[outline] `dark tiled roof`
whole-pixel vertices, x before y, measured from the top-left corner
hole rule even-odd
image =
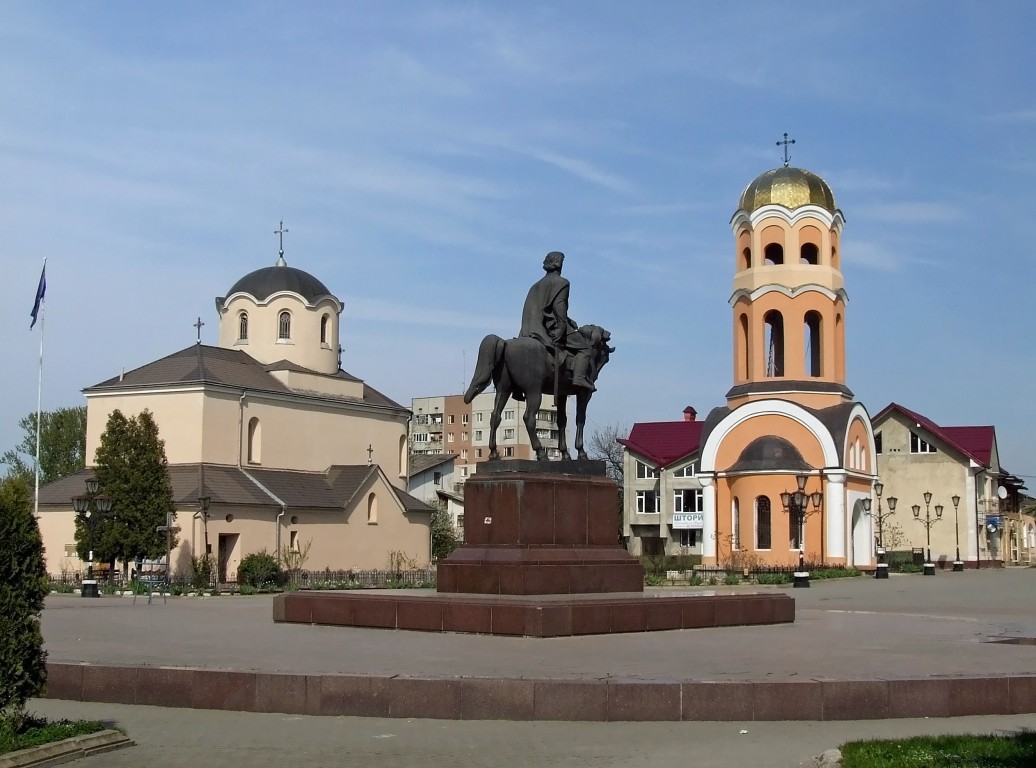
[[[630,450],[654,462],[660,469],[689,456],[699,450],[703,423],[698,421],[675,421],[673,422],[651,422],[634,424],[629,437],[618,441]]]
[[[250,273],[239,279],[228,291],[227,296],[231,296],[237,293],[247,293],[260,302],[266,301],[270,296],[283,291],[289,291],[303,297],[308,303],[313,304],[320,298],[332,295],[325,285],[311,274],[299,269],[282,264],[261,268]]]
[[[264,365],[241,350],[197,344],[83,390],[89,392],[187,384],[217,384],[239,389],[284,393],[294,392],[269,373],[276,370],[288,370],[309,373],[320,376],[326,375],[286,361]],[[364,382],[362,402],[375,406],[403,410],[407,409]],[[341,371],[328,377],[357,382],[361,380],[346,372]],[[355,402],[355,398],[346,398],[314,392],[309,394],[331,400],[349,400]]]
[[[854,396],[852,391],[843,384],[812,379],[804,380],[778,379],[769,379],[764,381],[757,381],[734,386],[726,394],[727,398],[749,394],[777,394],[789,392],[834,393],[850,398]]]
[[[281,392],[291,392],[287,387],[267,372],[262,364],[240,350],[196,344],[133,370],[107,380],[84,390],[88,392],[106,389],[120,389],[150,386],[192,383],[210,383],[257,390]]]
[[[379,470],[378,465],[336,465],[323,472],[309,472],[251,467],[242,469],[232,465],[198,464],[168,466],[175,504],[182,509],[196,505],[200,496],[209,496],[212,505],[241,505],[277,508],[277,503],[250,478],[253,478],[289,508],[326,510],[341,509],[350,505],[353,498]],[[86,469],[40,488],[40,505],[69,506],[72,498],[85,492],[85,480],[94,473]],[[407,511],[430,512],[427,505],[393,486],[393,490]]]
[[[781,470],[808,471],[815,469],[806,462],[797,448],[787,439],[772,435],[766,435],[753,440],[742,452],[729,471],[734,472],[748,472]]]
[[[457,453],[447,453],[443,454],[411,454],[409,458],[409,466],[408,477],[412,478],[434,467],[454,461],[457,457]]]
[[[926,417],[894,402],[880,411],[872,421],[877,424],[893,412],[900,413],[932,434],[966,457],[985,467],[989,467],[995,440],[995,428],[991,426],[963,427],[942,427]]]

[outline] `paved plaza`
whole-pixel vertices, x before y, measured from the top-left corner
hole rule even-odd
[[[273,624],[270,597],[179,598],[151,605],[128,598],[83,599],[73,596],[50,596],[44,615],[44,634],[51,662],[299,673],[309,675],[421,676],[426,678],[555,679],[587,682],[691,680],[720,684],[739,681],[937,679],[1036,675],[1036,645],[998,640],[1036,638],[1036,569],[1005,569],[930,576],[894,575],[884,583],[868,578],[813,583],[809,590],[788,590],[798,603],[794,624],[567,638],[512,638]],[[33,706],[40,715],[105,719],[126,728],[139,746],[79,761],[86,766],[214,766],[247,761],[252,765],[445,765],[498,766],[523,765],[752,766],[780,768],[808,765],[813,757],[850,739],[946,732],[989,732],[1036,728],[1036,714],[802,722],[761,721],[689,722],[529,722],[369,717],[323,717],[39,699]],[[733,587],[715,591],[756,590],[760,587]]]

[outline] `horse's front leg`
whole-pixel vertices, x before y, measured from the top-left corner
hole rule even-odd
[[[543,447],[536,430],[536,417],[539,411],[542,401],[542,395],[538,392],[529,392],[527,395],[526,408],[523,419],[530,441],[530,445],[534,452],[537,460],[544,461],[548,459],[547,452]]]
[[[584,449],[583,434],[586,417],[587,404],[590,396],[589,393],[579,392],[576,398],[576,428],[574,445],[577,452],[577,456],[579,460],[586,460],[589,458]]]
[[[561,455],[561,458],[566,460],[571,458],[568,451],[567,436],[567,395],[559,394],[556,404],[556,421],[558,429],[558,449]]]

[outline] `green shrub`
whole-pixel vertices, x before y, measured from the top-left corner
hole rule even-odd
[[[664,584],[664,578],[656,573],[645,573],[644,582],[646,586],[660,586]]]
[[[829,579],[855,577],[861,575],[858,569],[850,567],[828,567],[826,568],[819,568],[810,572],[811,579]]]
[[[241,595],[253,595],[258,594],[259,590],[255,587],[248,584],[241,584],[238,589],[238,593]]]
[[[737,585],[741,583],[741,575],[734,573],[727,573],[723,579],[723,584],[728,586]]]
[[[75,592],[75,589],[73,585],[65,582],[49,582],[48,587],[48,591],[64,594],[70,594]]]
[[[786,573],[761,573],[757,575],[757,582],[762,585],[778,585],[790,583],[792,579],[790,575]]]
[[[897,569],[899,573],[919,573],[922,571],[923,567],[910,562],[907,563],[900,563]]]
[[[640,557],[640,562],[646,573],[651,573],[664,576],[667,571],[689,571],[701,563],[701,555],[651,555]]]
[[[214,569],[214,561],[212,555],[206,556],[196,556],[191,558],[191,566],[190,575],[191,585],[196,588],[208,588],[212,583],[212,576]]]
[[[46,680],[46,658],[40,624],[47,588],[44,552],[38,524],[32,513],[28,484],[21,478],[12,476],[0,481],[0,719],[8,719],[17,727],[24,721],[24,702],[43,691]]]
[[[280,566],[275,557],[264,549],[245,556],[239,565],[237,577],[239,585],[249,585],[258,589],[270,586],[279,586],[283,584],[284,576]]]

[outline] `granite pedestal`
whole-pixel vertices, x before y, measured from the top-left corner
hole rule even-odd
[[[465,483],[465,543],[437,565],[437,593],[294,592],[275,597],[274,621],[541,637],[790,622],[794,620],[794,600],[781,594],[645,596],[640,562],[618,544],[617,487],[605,474],[604,462],[574,461],[546,462],[511,460],[484,463]]]

